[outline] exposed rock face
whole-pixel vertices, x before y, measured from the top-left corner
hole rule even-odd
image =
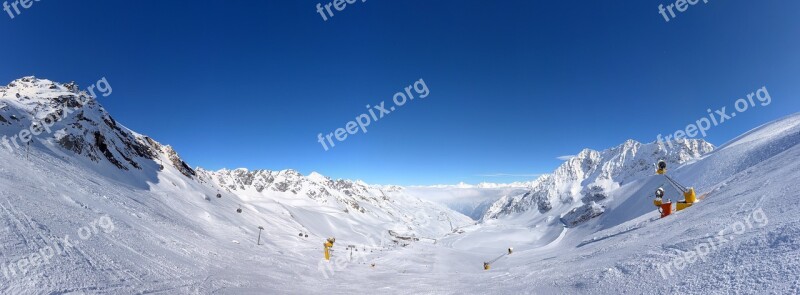
[[[605,208],[601,205],[594,202],[591,202],[575,208],[574,208],[561,217],[561,221],[565,226],[569,228],[574,227],[591,219],[600,215],[605,212]]]
[[[195,176],[194,172],[169,146],[163,147],[151,139],[140,135],[118,124],[94,98],[84,91],[80,91],[78,85],[73,82],[63,84],[44,79],[38,79],[34,77],[25,77],[14,81],[4,87],[0,86],[0,126],[5,125],[15,129],[8,133],[17,133],[25,129],[35,130],[34,143],[51,140],[64,149],[83,156],[95,162],[105,161],[122,170],[141,170],[144,162],[157,160],[162,154],[177,169],[188,177]],[[15,138],[7,146],[18,148],[24,144]]]

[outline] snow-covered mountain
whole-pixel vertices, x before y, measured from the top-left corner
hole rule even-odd
[[[228,194],[233,194],[244,200],[257,200],[281,195],[290,198],[301,198],[313,201],[316,205],[353,216],[374,218],[376,220],[361,221],[366,224],[394,224],[394,226],[383,228],[376,228],[375,232],[391,230],[395,233],[419,237],[428,237],[446,234],[453,230],[448,223],[438,219],[442,216],[446,216],[456,221],[456,226],[471,223],[468,218],[443,206],[415,197],[404,192],[404,188],[396,186],[373,186],[363,182],[342,179],[334,180],[315,172],[306,177],[294,170],[285,170],[279,171],[238,169],[230,170],[208,171],[197,167],[197,176],[200,181]],[[323,231],[332,229],[318,229]]]
[[[333,180],[316,173],[305,176],[293,170],[274,171],[241,169],[213,171],[188,166],[172,148],[123,127],[75,85],[26,77],[0,89],[0,135],[9,140],[0,147],[0,294],[147,293],[194,294],[420,294],[710,294],[719,293],[796,294],[800,291],[800,226],[794,206],[800,186],[800,113],[755,128],[715,149],[704,141],[683,141],[672,147],[630,141],[606,151],[585,150],[552,173],[538,178],[526,192],[503,197],[479,224],[445,207],[416,197],[411,187],[373,186],[359,181]],[[652,191],[666,182],[663,175],[654,175],[652,164],[661,159],[668,160],[670,177],[695,188],[704,198],[689,208],[662,219],[652,204]],[[54,114],[60,117],[37,130],[30,147],[18,140],[34,123]],[[322,242],[329,236],[337,237],[330,263],[322,260]],[[680,199],[676,191],[667,191],[667,198]]]
[[[714,150],[714,146],[703,140],[682,140],[669,144],[656,142],[645,144],[633,140],[629,140],[619,146],[602,151],[585,149],[576,156],[566,161],[551,174],[542,175],[531,183],[531,189],[523,194],[503,197],[494,203],[481,219],[488,220],[535,210],[542,214],[563,213],[570,220],[591,218],[603,213],[603,201],[608,198],[608,192],[626,183],[653,174],[654,164],[660,160],[665,160],[669,166],[676,167],[696,159]]]
[[[13,81],[7,86],[0,86],[0,131],[4,136],[0,144],[8,150],[18,152],[27,149],[27,143],[22,140],[26,137],[34,137],[28,142],[35,148],[45,148],[57,154],[68,151],[81,156],[76,159],[109,163],[121,170],[142,170],[157,160],[161,163],[165,162],[188,177],[192,177],[194,172],[178,155],[171,147],[162,145],[150,138],[136,133],[117,123],[109,113],[88,93],[80,90],[74,82],[63,84],[30,76]]]
[[[359,181],[333,180],[316,173],[306,176],[292,170],[276,171],[242,169],[214,171],[190,167],[173,148],[131,130],[114,120],[98,101],[72,83],[64,84],[27,76],[0,88],[0,135],[7,140],[0,143],[0,252],[0,293],[77,292],[131,293],[172,289],[180,293],[195,292],[198,286],[174,289],[177,281],[201,282],[213,272],[240,268],[222,257],[235,257],[240,260],[267,253],[285,253],[277,264],[286,266],[299,257],[315,257],[300,267],[272,277],[277,278],[300,272],[313,272],[322,256],[321,243],[328,237],[336,237],[341,249],[350,245],[377,250],[434,240],[472,222],[468,217],[437,204],[407,195],[400,188],[371,186]],[[75,238],[77,231],[88,226],[96,227],[99,219],[113,221],[113,231],[97,232],[79,245],[60,241],[67,236]],[[20,268],[18,261],[29,261],[30,254],[55,247],[61,249],[56,262]],[[264,228],[261,247],[255,245],[260,226]],[[46,274],[47,282],[38,274]]]

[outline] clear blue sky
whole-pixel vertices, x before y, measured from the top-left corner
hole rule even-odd
[[[658,1],[358,1],[325,22],[316,11],[317,1],[67,1],[41,0],[12,20],[0,11],[1,61],[0,80],[3,84],[27,74],[64,82],[74,80],[84,87],[105,75],[113,88],[113,95],[100,101],[118,121],[132,129],[174,146],[189,164],[209,168],[296,169],[304,173],[315,171],[337,178],[362,179],[371,183],[416,184],[530,180],[534,174],[550,172],[562,162],[555,157],[577,153],[584,148],[605,149],[630,138],[651,143],[659,133],[669,134],[706,115],[706,109],[727,106],[731,111],[734,101],[766,84],[773,100],[770,106],[756,107],[709,131],[707,140],[718,145],[758,125],[800,110],[800,1],[711,1],[693,6],[668,23],[658,13]],[[421,77],[432,92],[428,98],[412,102],[370,126],[369,133],[353,135],[327,153],[317,141],[317,133],[334,131],[366,110],[365,105],[391,100],[393,94]]]

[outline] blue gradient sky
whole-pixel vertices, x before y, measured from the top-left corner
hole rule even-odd
[[[709,131],[707,140],[718,145],[758,125],[800,110],[800,17],[800,1],[713,1],[695,6],[668,23],[658,14],[658,1],[367,1],[349,6],[326,23],[316,11],[317,1],[67,1],[41,0],[13,20],[0,13],[1,61],[0,84],[29,74],[62,82],[76,80],[84,87],[105,76],[113,87],[113,95],[100,101],[118,121],[132,129],[174,146],[189,164],[209,168],[297,169],[304,173],[315,171],[337,178],[362,179],[370,183],[423,184],[490,181],[503,182],[533,179],[534,174],[549,172],[560,164],[558,156],[574,154],[584,148],[605,149],[630,138],[650,143],[659,134],[669,134],[706,115],[706,109],[727,106],[730,111],[735,100],[766,85],[774,101],[767,107],[756,107]],[[390,100],[393,94],[422,77],[432,93],[424,100],[416,100],[369,127],[369,134],[356,134],[326,153],[316,139],[318,132],[332,132],[365,111],[365,105]]]

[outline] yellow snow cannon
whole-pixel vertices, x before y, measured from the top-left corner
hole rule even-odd
[[[324,254],[325,260],[330,260],[330,248],[333,247],[335,240],[335,238],[331,238],[333,237],[329,238],[328,238],[324,244]]]
[[[676,206],[676,211],[680,211],[692,206],[697,200],[696,195],[694,188],[688,188],[684,193],[684,200],[677,203]]]
[[[696,194],[694,188],[690,187],[684,194],[685,200],[687,203],[692,204],[698,201],[697,200]]]
[[[658,175],[662,175],[666,174],[667,169],[667,165],[665,161],[663,160],[659,160],[659,161],[656,168],[657,168],[656,172]]]
[[[488,271],[489,269],[490,271],[490,264],[486,262],[484,262],[484,270]]]
[[[697,197],[694,188],[685,186],[681,184],[666,174],[666,163],[662,160],[660,160],[657,165],[657,174],[663,175],[672,186],[677,190],[684,194],[684,200],[676,202],[676,211],[680,211],[692,206],[697,201]],[[662,198],[663,196],[663,190],[659,188]],[[657,190],[657,197],[659,193]],[[655,204],[657,207],[658,205],[656,202]]]

